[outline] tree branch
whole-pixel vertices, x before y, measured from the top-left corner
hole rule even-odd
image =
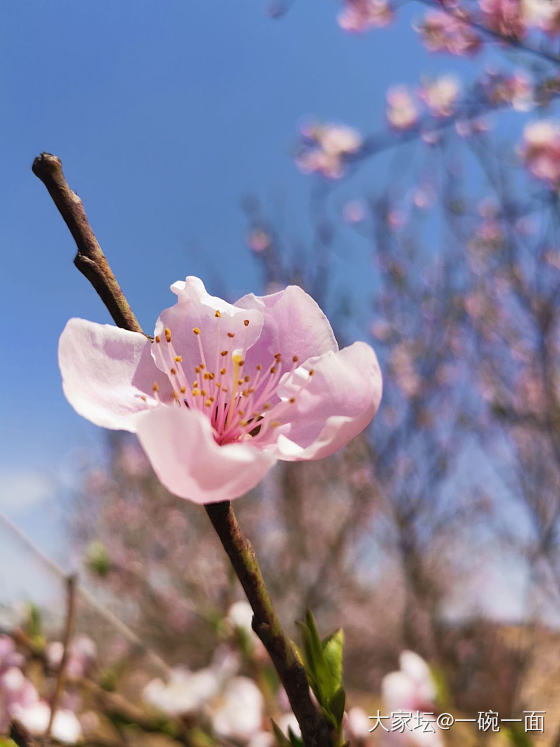
[[[253,627],[269,654],[290,701],[291,706],[300,725],[306,747],[332,747],[335,741],[329,725],[312,700],[306,674],[292,644],[283,631],[269,596],[252,547],[241,532],[229,500],[205,506],[206,510],[239,579],[254,612]],[[91,229],[81,201],[68,185],[63,174],[61,161],[54,155],[44,153],[34,160],[32,170],[45,185],[70,230],[78,248],[74,264],[91,282],[118,326],[133,331],[142,331]]]
[[[77,580],[75,575],[70,575],[67,579],[66,585],[67,589],[67,602],[66,617],[63,638],[63,652],[57,674],[56,684],[51,703],[51,707],[48,725],[45,734],[46,739],[50,737],[56,713],[63,690],[71,640],[74,624],[76,604],[76,584]]]
[[[117,325],[122,328],[137,332],[143,332],[125,296],[111,270],[89,223],[81,200],[77,194],[71,190],[64,176],[60,159],[50,153],[41,153],[33,162],[32,171],[42,181],[67,225],[75,241],[78,250],[73,263],[92,284]]]

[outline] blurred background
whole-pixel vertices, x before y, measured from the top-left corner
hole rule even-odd
[[[143,328],[150,333],[160,310],[174,303],[169,284],[190,274],[201,276],[210,292],[233,301],[247,292],[268,293],[293,282],[302,285],[327,312],[341,346],[360,338],[375,347],[384,375],[384,399],[372,427],[341,452],[323,463],[278,465],[252,494],[235,502],[241,526],[254,544],[282,621],[297,640],[296,622],[311,608],[322,632],[345,628],[345,679],[349,695],[347,737],[351,744],[560,744],[560,550],[559,247],[560,125],[555,108],[560,86],[560,9],[556,0],[388,3],[383,0],[265,2],[128,0],[112,3],[29,0],[2,8],[0,88],[3,103],[2,262],[0,305],[6,324],[2,370],[2,448],[0,454],[0,732],[9,730],[12,704],[49,702],[55,689],[67,600],[67,574],[79,573],[74,651],[54,739],[95,745],[275,745],[269,718],[297,730],[273,671],[252,634],[240,591],[202,510],[163,491],[133,437],[99,430],[75,414],[62,395],[56,344],[68,317],[111,321],[93,290],[73,266],[74,243],[44,188],[31,172],[31,160],[43,150],[60,156],[69,182],[82,198],[94,230]],[[463,721],[442,735],[368,729],[376,711],[441,712],[472,720],[490,709],[506,720],[498,730]],[[526,729],[525,713],[546,710],[545,731]],[[400,670],[402,687],[423,682],[400,700],[389,674]],[[40,734],[45,715],[38,707],[27,729]]]

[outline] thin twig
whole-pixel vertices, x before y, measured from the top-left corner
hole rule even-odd
[[[143,654],[164,674],[168,676],[170,672],[170,668],[157,653],[145,645],[139,637],[121,620],[113,613],[107,609],[82,585],[78,583],[76,587],[76,592],[82,600],[85,603],[102,617],[113,627],[138,651]],[[65,580],[68,574],[54,561],[46,555],[4,514],[0,513],[0,522],[29,551],[50,571],[60,579]]]
[[[220,503],[206,504],[205,509],[215,530],[219,537],[250,603],[254,613],[252,627],[268,652],[286,691],[292,709],[302,729],[302,735],[306,745],[332,745],[332,736],[328,725],[318,712],[311,699],[306,673],[294,649],[293,645],[284,633],[271,601],[252,545],[243,535],[238,524],[230,502],[226,501]]]
[[[63,652],[57,674],[55,689],[51,703],[51,707],[48,725],[45,734],[46,739],[50,737],[56,712],[59,705],[63,690],[65,680],[66,668],[70,651],[70,647],[75,618],[76,606],[76,592],[77,578],[75,574],[68,576],[66,583],[66,592],[67,600],[65,624],[62,643],[63,645]]]
[[[41,153],[33,162],[32,171],[42,181],[67,225],[75,241],[78,250],[73,263],[91,283],[101,298],[117,326],[136,332],[143,332],[107,262],[105,257],[89,223],[81,200],[77,194],[71,190],[64,176],[60,159],[50,153]]]
[[[332,747],[334,740],[330,726],[312,700],[306,674],[289,639],[283,631],[269,596],[252,547],[239,528],[230,503],[225,501],[205,507],[207,512],[249,600],[254,612],[253,627],[267,650],[288,695],[292,708],[301,728],[305,747]],[[78,245],[78,253],[75,260],[76,267],[91,281],[118,326],[133,331],[142,331],[104,256],[90,227],[81,201],[69,187],[64,176],[60,159],[50,154],[42,154],[33,162],[33,172],[43,181]]]

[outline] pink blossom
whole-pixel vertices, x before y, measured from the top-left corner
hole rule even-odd
[[[457,55],[475,54],[480,48],[481,41],[477,34],[464,22],[443,11],[437,10],[429,10],[420,24],[417,28],[427,49],[432,52],[445,52]]]
[[[521,38],[525,33],[526,29],[521,10],[520,0],[479,0],[480,10],[481,8],[484,23],[491,29],[502,36],[506,37]]]
[[[271,239],[268,233],[261,229],[257,228],[251,232],[248,238],[248,246],[256,253],[262,253],[270,247],[271,243]]]
[[[386,115],[389,123],[391,127],[397,130],[405,130],[410,129],[416,125],[419,115],[418,109],[411,94],[405,86],[396,86],[389,89],[387,93],[387,99],[388,105]]]
[[[246,677],[236,677],[228,682],[219,700],[212,709],[212,721],[215,732],[223,738],[235,740],[247,740],[256,735],[261,731],[264,712],[264,699],[257,685],[250,679]]]
[[[419,93],[420,97],[426,104],[432,115],[436,117],[447,117],[453,114],[460,92],[460,84],[457,78],[451,75],[444,75],[425,83],[421,88]]]
[[[341,28],[349,32],[359,33],[374,28],[386,26],[393,19],[393,12],[387,0],[344,0],[344,6],[338,17],[338,22]]]
[[[343,175],[345,163],[349,156],[357,153],[363,145],[363,139],[359,132],[349,126],[336,124],[323,124],[313,123],[302,128],[303,141],[301,150],[296,159],[296,163],[304,173],[319,173],[328,178],[338,178]]]
[[[523,141],[520,151],[521,156],[527,168],[534,177],[557,187],[560,183],[560,120],[541,120],[527,124],[524,130]]]
[[[342,211],[343,219],[350,224],[354,224],[362,222],[366,216],[366,210],[363,202],[356,200],[345,203]]]
[[[400,669],[385,676],[382,682],[382,697],[385,710],[392,713],[403,711],[412,713],[415,719],[416,714],[435,713],[436,687],[428,665],[420,656],[411,651],[403,651],[399,658]],[[439,747],[443,744],[438,733],[425,733],[421,730],[406,731],[402,733],[392,732],[386,735],[387,743],[402,745],[431,745],[435,747]]]
[[[153,343],[140,334],[75,318],[69,321],[60,338],[59,359],[65,395],[78,413],[100,426],[136,432],[158,477],[171,492],[200,504],[238,497],[255,486],[278,459],[290,461],[317,459],[330,455],[362,431],[375,415],[381,398],[381,376],[374,350],[360,341],[340,351],[328,320],[314,301],[297,285],[261,298],[249,293],[233,305],[208,294],[199,278],[189,277],[170,286],[178,298],[175,305],[163,311],[156,324]]]
[[[521,0],[521,11],[524,23],[528,26],[539,29],[553,35],[560,33],[560,7],[558,3],[553,0]]]

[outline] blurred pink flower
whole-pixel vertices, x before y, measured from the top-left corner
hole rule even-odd
[[[456,103],[459,97],[460,91],[460,84],[457,78],[452,75],[443,75],[431,81],[424,83],[420,89],[419,96],[425,103],[433,116],[438,117],[446,117],[451,116],[454,112]]]
[[[410,129],[416,125],[419,115],[418,109],[411,94],[405,86],[396,86],[389,89],[387,93],[387,99],[388,105],[386,114],[388,122],[393,129],[400,130],[405,130]]]
[[[505,37],[521,38],[525,33],[526,29],[524,20],[521,11],[521,7],[520,0],[479,0],[479,4],[485,25],[497,33]]]
[[[521,0],[521,11],[524,22],[528,26],[539,29],[553,35],[560,33],[560,5],[554,0]]]
[[[366,31],[373,28],[386,26],[393,19],[393,12],[387,0],[344,0],[344,6],[338,17],[338,22],[341,28],[349,32],[353,32],[357,33]]]
[[[213,729],[220,737],[233,740],[247,740],[256,735],[261,731],[264,712],[264,698],[256,684],[250,679],[246,677],[236,677],[228,682],[221,696],[211,709]]]
[[[338,178],[342,176],[346,159],[359,151],[363,144],[363,138],[357,130],[345,125],[313,123],[302,128],[303,143],[301,152],[296,156],[296,162],[299,168],[305,173],[319,173],[328,178]]]
[[[533,176],[556,187],[560,185],[560,120],[541,120],[527,124],[524,130],[523,142],[520,150],[520,154],[527,168]]]
[[[366,210],[362,201],[354,200],[346,203],[343,207],[342,211],[343,219],[348,223],[353,224],[362,222],[366,216]]]
[[[271,237],[263,230],[259,228],[253,230],[248,237],[248,244],[251,250],[257,253],[263,252],[271,246]]]
[[[428,665],[420,656],[411,651],[403,651],[399,658],[400,669],[385,676],[382,681],[382,698],[386,712],[396,713],[402,711],[411,712],[415,718],[417,714],[435,714],[436,687]],[[435,747],[440,747],[443,743],[438,733],[426,733],[422,730],[405,730],[402,734],[394,731],[384,735],[384,739],[390,744],[401,745],[429,745]]]
[[[77,412],[102,427],[135,431],[159,479],[174,494],[201,503],[235,498],[253,488],[278,459],[290,461],[317,459],[330,455],[361,432],[375,415],[381,398],[381,372],[373,349],[360,341],[340,351],[329,323],[315,301],[296,285],[263,298],[248,294],[232,305],[207,293],[201,280],[189,277],[170,286],[178,298],[176,305],[163,311],[156,324],[154,343],[141,334],[76,318],[68,322],[59,342],[59,360],[65,394]]]
[[[427,49],[432,52],[445,52],[456,55],[474,54],[480,49],[481,40],[475,32],[465,23],[440,10],[429,10],[417,28]]]

